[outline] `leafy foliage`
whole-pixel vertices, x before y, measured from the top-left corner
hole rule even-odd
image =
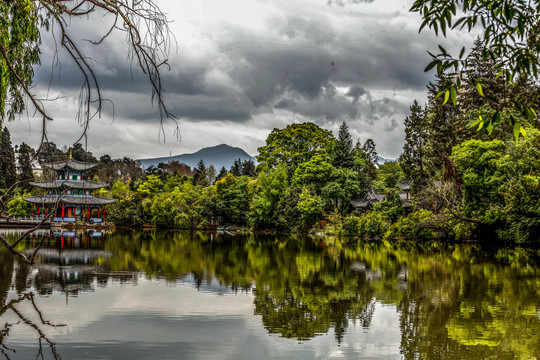
[[[338,137],[332,150],[332,165],[337,168],[352,168],[354,165],[353,142],[352,137],[345,122],[343,122],[339,130]]]
[[[12,147],[10,133],[8,129],[5,126],[0,135],[0,189],[7,189],[16,183],[16,171],[15,158],[14,151]]]
[[[26,90],[31,86],[34,73],[33,66],[40,63],[40,53],[39,48],[41,41],[39,26],[48,24],[38,12],[33,1],[28,0],[0,2],[0,127],[1,120],[6,118],[12,120],[25,109],[25,102]]]
[[[462,82],[466,82],[477,91],[481,98],[485,96],[483,78],[476,75],[468,69],[469,64],[480,59],[484,61],[489,60],[493,62],[492,70],[504,78],[507,84],[511,84],[523,76],[538,78],[540,43],[538,6],[537,2],[509,1],[504,2],[466,1],[416,0],[411,8],[412,12],[417,12],[422,16],[423,20],[420,30],[427,26],[437,34],[441,32],[445,37],[447,30],[464,29],[470,32],[477,27],[483,28],[482,47],[480,51],[478,41],[474,50],[465,57],[465,46],[461,50],[458,56],[453,56],[439,44],[440,53],[431,55],[433,59],[426,69],[426,71],[436,67],[438,76],[451,75],[443,84],[437,96],[444,95],[445,103],[451,98],[455,106],[457,99],[457,89],[461,87]],[[535,105],[528,102],[526,97],[513,93],[510,100],[513,108],[523,114],[526,121],[510,124],[516,129],[514,133],[518,135],[528,125],[537,120]],[[481,128],[485,129],[493,123],[491,119],[482,124]]]
[[[305,122],[307,123],[289,125],[283,129],[274,129],[266,139],[266,145],[258,149],[259,153],[258,158],[258,169],[273,168],[282,163],[288,167],[290,175],[292,175],[296,167],[302,163],[308,161],[322,149],[326,149],[334,140],[332,133],[319,127],[313,123]]]

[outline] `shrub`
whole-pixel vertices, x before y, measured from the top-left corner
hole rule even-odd
[[[188,214],[184,213],[178,213],[175,218],[174,221],[175,227],[179,229],[190,229],[191,227],[191,223]]]
[[[432,240],[438,237],[438,232],[426,226],[433,217],[434,215],[431,211],[425,210],[419,210],[406,216],[398,218],[398,221],[391,225],[385,235],[385,238],[393,239],[414,240]]]
[[[362,238],[367,239],[382,239],[388,228],[389,224],[385,217],[379,213],[373,211],[358,217],[350,216],[345,219],[345,224],[344,228],[347,235],[357,235]]]

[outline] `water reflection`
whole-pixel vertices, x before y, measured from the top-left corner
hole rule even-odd
[[[50,340],[43,328],[48,327],[56,328],[66,326],[63,324],[53,324],[45,319],[42,313],[38,308],[34,299],[34,294],[31,292],[20,294],[18,298],[13,299],[0,309],[0,319],[5,320],[2,331],[0,329],[0,353],[7,359],[11,359],[17,352],[16,345],[11,345],[9,340],[10,332],[17,331],[17,327],[21,327],[30,340],[37,337],[36,353],[35,358],[43,358],[61,359],[57,351],[56,344]],[[32,317],[37,318],[33,321]]]
[[[345,356],[368,355],[354,347],[362,339],[348,337],[347,333],[361,334],[376,331],[392,311],[397,314],[396,321],[385,324],[383,330],[400,329],[401,342],[390,356],[376,355],[386,358],[467,359],[490,358],[507,359],[540,357],[540,288],[539,251],[518,249],[495,251],[487,254],[474,245],[455,246],[365,243],[351,249],[341,247],[336,239],[317,240],[273,237],[238,238],[220,234],[165,232],[117,232],[110,234],[86,233],[60,233],[40,250],[35,267],[30,267],[16,260],[5,251],[0,251],[0,300],[6,305],[9,290],[15,288],[18,295],[33,290],[42,295],[61,294],[83,297],[83,293],[118,284],[139,284],[146,288],[128,299],[138,302],[129,311],[129,321],[135,321],[134,308],[140,309],[138,325],[157,333],[160,326],[171,326],[172,333],[189,331],[178,326],[188,326],[192,332],[219,331],[203,325],[222,326],[229,332],[246,321],[245,315],[228,317],[227,325],[213,324],[219,317],[221,295],[231,294],[243,300],[247,295],[256,316],[267,333],[303,342],[312,341],[321,335],[332,334]],[[197,309],[178,315],[177,302],[186,308],[187,290],[172,291],[178,298],[168,298],[168,286],[186,284],[200,292],[190,306],[208,301],[205,310]],[[132,292],[127,288],[115,288],[103,304]],[[156,314],[153,305],[175,314],[170,319]],[[373,336],[374,348],[382,346],[384,339]],[[31,252],[39,237],[24,244]],[[113,313],[116,324],[126,322]],[[215,313],[217,319],[211,320],[209,313]],[[112,310],[102,309],[105,315]]]

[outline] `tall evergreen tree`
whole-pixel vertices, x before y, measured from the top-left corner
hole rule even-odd
[[[45,163],[49,163],[63,160],[67,160],[69,154],[67,155],[61,150],[57,148],[56,144],[52,142],[47,142],[42,144],[42,147],[39,153],[39,158],[40,162]]]
[[[351,168],[354,166],[353,141],[347,125],[344,121],[339,130],[338,137],[332,152],[332,165],[337,168]]]
[[[448,80],[440,76],[435,83],[428,84],[428,103],[426,111],[426,141],[425,154],[426,160],[430,162],[434,168],[439,168],[443,163],[443,157],[447,156],[451,153],[452,147],[460,143],[459,133],[465,130],[463,125],[458,121],[458,109],[449,102],[443,106],[444,101],[443,96],[436,97],[441,88]]]
[[[416,187],[421,186],[425,178],[424,163],[424,149],[426,141],[426,115],[424,110],[415,99],[413,104],[410,108],[410,115],[405,118],[405,143],[403,147],[403,151],[399,158],[402,168],[407,178],[413,180]]]
[[[219,172],[216,178],[216,181],[218,181],[225,177],[226,175],[227,177],[228,172],[224,166],[223,165]]]
[[[243,161],[241,167],[241,174],[244,176],[256,177],[255,167],[255,163],[250,159]]]
[[[29,182],[33,180],[34,176],[32,166],[30,160],[31,153],[33,152],[33,149],[25,143],[23,142],[19,148],[18,153],[18,164],[19,172],[17,176],[18,180],[21,181],[21,187],[24,189],[29,189],[30,187]]]
[[[193,178],[194,184],[197,185],[207,186],[209,185],[207,179],[207,169],[205,165],[203,160],[201,159],[198,163],[197,167],[195,170],[195,174]]]
[[[367,160],[371,162],[372,164],[376,165],[378,162],[378,155],[376,151],[376,146],[374,142],[370,137],[369,139],[365,140],[367,141],[363,144],[362,148],[365,154]]]
[[[229,172],[236,177],[241,176],[242,174],[242,164],[240,159],[236,159],[231,167]]]
[[[83,147],[81,143],[74,143],[71,152],[73,160],[75,160],[90,163],[96,163],[97,161],[96,157],[91,153],[93,152],[88,151]]]
[[[0,136],[0,189],[7,189],[11,186],[16,182],[16,169],[14,151],[11,144],[10,131],[5,126]]]
[[[206,177],[207,183],[210,185],[215,183],[217,176],[217,172],[213,164],[211,164],[206,170]]]
[[[504,76],[497,76],[499,71],[496,67],[496,63],[490,58],[484,59],[482,55],[485,45],[479,36],[474,43],[474,47],[467,59],[467,63],[465,70],[467,80],[472,84],[481,84],[482,92],[482,96],[479,92],[476,87],[465,87],[460,94],[459,105],[460,109],[466,112],[472,109],[477,109],[484,105],[488,105],[493,109],[498,109],[507,99],[506,88]]]
[[[362,147],[362,151],[365,157],[366,163],[365,171],[366,171],[370,183],[376,179],[377,174],[376,170],[378,162],[378,156],[376,150],[376,145],[372,139],[367,139],[365,143],[364,143]]]

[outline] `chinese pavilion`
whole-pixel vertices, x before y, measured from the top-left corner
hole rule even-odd
[[[117,200],[95,196],[93,192],[108,185],[109,184],[86,180],[84,172],[98,165],[73,160],[70,154],[69,160],[55,162],[43,165],[57,172],[56,173],[55,179],[50,181],[30,182],[31,185],[46,189],[46,194],[26,197],[23,197],[24,200],[33,204],[32,217],[48,216],[51,211],[55,211],[51,221],[58,222],[71,222],[104,223],[106,219],[105,206]]]

